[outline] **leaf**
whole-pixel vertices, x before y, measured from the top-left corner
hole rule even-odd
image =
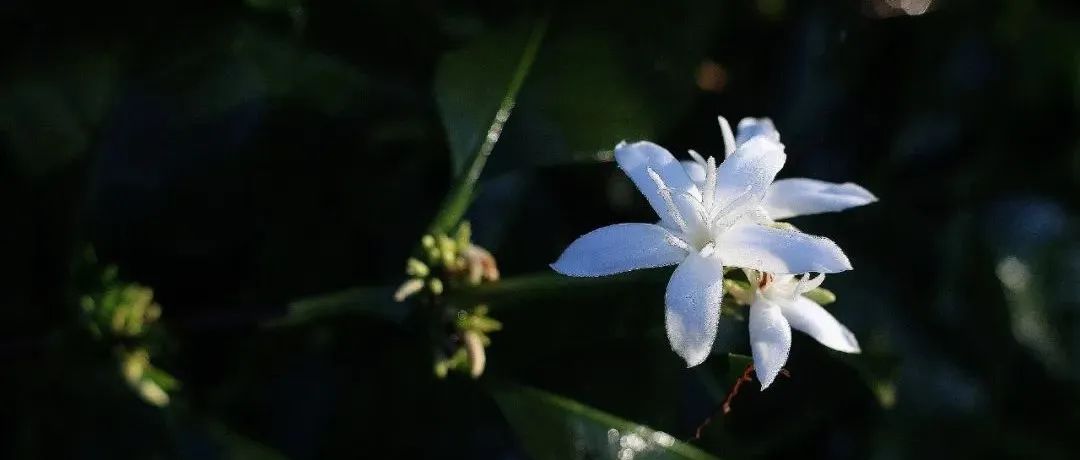
[[[612,8],[606,4],[584,4],[561,10],[552,20],[551,32],[536,62],[528,83],[521,93],[515,118],[506,125],[505,139],[497,148],[490,170],[500,172],[527,167],[580,162],[609,161],[613,159],[613,147],[622,140],[654,139],[664,136],[684,114],[698,93],[693,76],[705,55],[713,22],[704,18],[715,17],[717,2],[693,0],[689,2],[636,2],[633,8]],[[678,28],[657,28],[660,23],[679,24]],[[592,25],[598,23],[606,24],[601,29]]]
[[[286,456],[275,450],[263,444],[237,432],[220,422],[212,421],[206,423],[204,430],[210,439],[218,448],[222,458],[236,460],[256,459],[271,460],[287,460]]]
[[[569,399],[536,389],[512,384],[503,384],[491,389],[495,400],[530,457],[537,460],[551,459],[556,460],[593,458],[604,459],[628,458],[641,459],[714,459],[714,457],[665,433],[624,420]]]
[[[899,359],[891,354],[868,352],[860,354],[835,353],[838,359],[855,369],[862,381],[874,395],[878,403],[882,408],[889,409],[894,407],[897,401],[897,378],[899,370]]]
[[[117,74],[117,63],[111,54],[105,51],[85,50],[79,54],[41,58],[43,63],[36,63],[25,73],[17,76],[0,90],[0,139],[6,139],[14,163],[22,173],[31,176],[41,176],[70,164],[81,157],[90,147],[96,131],[111,105]]]
[[[266,98],[291,102],[330,115],[338,114],[365,97],[370,83],[359,69],[336,57],[298,44],[289,38],[246,23],[242,23],[222,33],[223,37],[212,44],[209,56],[190,60],[198,64],[172,71],[177,75],[187,75],[192,72],[201,73],[189,98],[193,102],[191,109],[196,117],[215,117],[247,103]],[[292,8],[293,0],[283,0],[277,4],[285,8]],[[186,80],[177,84],[185,87],[192,84]],[[191,53],[207,53],[199,48]],[[264,7],[271,7],[269,0]]]
[[[268,326],[292,326],[319,320],[347,315],[368,316],[396,323],[402,323],[410,311],[410,303],[396,303],[393,298],[394,288],[384,287],[363,287],[353,288],[329,294],[312,297],[293,302],[288,307],[289,312],[285,317],[272,321]]]
[[[472,198],[475,185],[514,107],[518,93],[534,62],[547,27],[548,19],[546,15],[526,27],[520,27],[509,32],[501,32],[491,37],[482,37],[476,44],[449,54],[442,59],[435,78],[436,99],[448,137],[457,182],[446,198],[430,227],[429,233],[449,231],[463,216]]]

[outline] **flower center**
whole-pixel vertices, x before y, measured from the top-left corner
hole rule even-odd
[[[749,190],[723,203],[717,202],[717,166],[714,156],[704,160],[697,152],[691,151],[691,156],[705,169],[705,178],[699,185],[700,196],[669,188],[655,171],[649,168],[647,172],[656,185],[658,190],[666,205],[667,217],[666,223],[674,224],[674,228],[669,228],[694,250],[701,251],[710,243],[715,243],[720,234],[739,221],[744,213],[738,211],[747,209],[746,204],[751,197]]]

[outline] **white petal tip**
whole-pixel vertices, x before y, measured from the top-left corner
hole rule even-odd
[[[552,270],[561,275],[571,277],[595,277],[606,276],[603,274],[597,274],[575,267],[568,263],[560,263],[561,260],[548,265]]]
[[[861,348],[853,333],[852,333],[844,328],[843,333],[843,339],[827,344],[822,343],[829,348],[836,351],[849,354],[861,354]]]
[[[775,380],[775,375],[774,375],[766,380],[762,380],[759,375],[760,384],[761,383],[760,387],[760,391],[763,391],[767,389]]]
[[[844,334],[846,341],[846,345],[835,350],[851,354],[861,354],[861,348],[857,340],[854,335],[851,331],[844,328]]]
[[[709,351],[702,353],[699,352],[689,356],[679,353],[681,357],[685,360],[687,368],[692,368],[701,364],[707,359],[709,355]]]
[[[867,204],[878,201],[878,198],[871,192],[865,188],[853,182],[847,182],[840,185],[837,189],[839,191],[845,192],[856,198],[863,200],[863,204]]]

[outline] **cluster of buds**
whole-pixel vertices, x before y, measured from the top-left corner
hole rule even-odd
[[[175,390],[179,386],[176,379],[153,365],[147,339],[154,329],[161,314],[161,308],[154,300],[152,289],[133,283],[127,283],[120,280],[115,265],[104,268],[101,276],[100,287],[90,294],[84,295],[80,300],[80,306],[90,332],[100,340],[113,343],[121,372],[126,382],[145,402],[158,407],[164,407],[170,403],[169,391]]]
[[[424,260],[417,258],[408,258],[406,265],[406,273],[410,278],[399,287],[394,296],[395,300],[400,302],[411,296],[426,290],[436,297],[442,295],[448,284],[452,287],[462,285],[475,286],[485,282],[498,281],[500,275],[494,258],[486,249],[471,243],[471,228],[468,222],[462,222],[453,236],[440,233],[424,235],[421,239],[421,244]]]
[[[487,316],[488,310],[485,305],[479,305],[468,311],[458,310],[453,326],[454,331],[449,338],[449,342],[453,351],[449,356],[441,349],[435,351],[435,375],[443,379],[451,370],[468,374],[473,378],[481,377],[486,365],[486,347],[490,345],[490,339],[488,333],[500,330],[503,326],[500,322]]]
[[[471,228],[468,222],[462,222],[452,235],[440,233],[424,235],[421,239],[421,255],[407,260],[405,271],[409,278],[398,288],[394,295],[396,301],[401,302],[414,296],[420,296],[420,301],[430,303],[437,311],[433,317],[441,323],[437,329],[442,331],[436,341],[438,345],[435,351],[435,374],[441,378],[446,376],[449,371],[458,371],[476,378],[482,374],[486,364],[485,348],[491,343],[488,334],[501,329],[501,323],[487,316],[488,308],[484,305],[474,305],[463,307],[454,304],[450,297],[443,295],[448,291],[498,281],[500,276],[494,257],[485,249],[471,242]]]

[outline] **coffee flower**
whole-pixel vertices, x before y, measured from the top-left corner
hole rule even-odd
[[[747,277],[757,288],[750,310],[748,326],[755,371],[763,390],[771,384],[786,363],[791,345],[792,329],[803,331],[822,344],[835,350],[848,353],[860,353],[860,347],[854,335],[821,306],[803,295],[821,284],[825,275],[810,278],[808,274],[800,278],[790,275],[779,275],[747,271]]]
[[[683,167],[667,150],[651,142],[621,143],[615,149],[616,162],[642,193],[661,219],[658,223],[623,223],[600,228],[580,237],[572,243],[551,267],[564,275],[583,277],[605,276],[637,269],[677,265],[667,286],[665,297],[667,335],[673,350],[692,367],[707,359],[715,338],[719,319],[725,267],[737,267],[772,273],[831,273],[851,269],[850,261],[832,240],[774,226],[760,211],[775,176],[784,164],[786,156],[780,143],[766,136],[756,136],[740,144],[718,166],[712,157],[703,160],[704,175],[699,183],[692,180]]]

